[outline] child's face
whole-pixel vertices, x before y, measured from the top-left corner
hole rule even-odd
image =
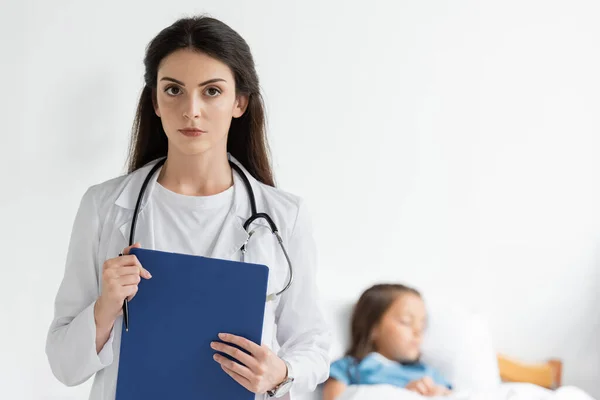
[[[427,317],[425,305],[422,299],[417,295],[410,293],[406,293],[398,296],[383,316],[380,322],[374,329],[372,334],[372,338],[376,351],[389,359],[404,362],[410,362],[415,361],[419,358],[422,339]]]

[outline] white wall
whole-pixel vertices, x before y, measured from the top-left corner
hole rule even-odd
[[[2,48],[2,103],[0,228],[1,263],[0,398],[29,399],[80,399],[86,397],[89,383],[77,388],[64,388],[52,377],[44,354],[45,336],[52,314],[54,296],[60,282],[71,226],[79,200],[87,187],[123,172],[129,130],[142,81],[144,45],[160,30],[184,14],[206,11],[230,24],[247,39],[253,49],[268,104],[271,141],[279,186],[304,196],[311,206],[321,257],[320,284],[323,290],[357,294],[369,283],[382,280],[400,280],[463,303],[489,316],[498,350],[534,362],[554,355],[565,361],[565,383],[578,385],[600,398],[600,272],[600,160],[594,156],[600,146],[600,4],[594,1],[547,1],[459,2],[257,1],[114,1],[94,2],[3,1],[0,16]]]

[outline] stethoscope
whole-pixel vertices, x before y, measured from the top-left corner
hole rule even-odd
[[[244,222],[243,227],[248,234],[248,236],[240,249],[241,254],[240,261],[244,262],[248,246],[248,242],[255,232],[255,230],[249,231],[250,225],[257,220],[262,218],[267,222],[272,233],[276,237],[280,247],[284,254],[287,261],[289,274],[288,281],[282,290],[267,295],[266,301],[274,300],[278,296],[285,292],[290,287],[293,280],[293,269],[292,264],[276,225],[270,216],[266,213],[258,213],[256,209],[256,203],[254,193],[251,185],[246,175],[238,165],[229,160],[230,167],[236,171],[243,181],[249,197],[251,208],[251,216]],[[152,177],[156,172],[166,161],[166,157],[157,162],[148,174],[140,190],[136,204],[133,216],[129,239],[129,246],[134,245],[134,238],[139,210],[146,188]]]

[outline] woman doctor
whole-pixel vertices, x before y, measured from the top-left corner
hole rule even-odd
[[[145,84],[138,106],[131,142],[128,174],[91,187],[84,193],[72,230],[64,276],[55,300],[55,315],[47,337],[46,352],[54,375],[67,386],[78,385],[95,375],[90,400],[115,399],[123,301],[135,297],[140,279],[152,279],[127,246],[136,202],[143,182],[154,165],[166,156],[165,163],[150,180],[140,207],[134,246],[225,259],[240,260],[240,249],[249,236],[242,224],[251,214],[249,195],[238,173],[232,170],[229,160],[239,166],[248,178],[255,195],[258,212],[267,212],[277,225],[294,269],[294,279],[288,290],[266,305],[262,345],[228,334],[220,336],[222,344],[212,344],[216,360],[227,375],[261,398],[289,396],[290,386],[296,392],[311,391],[328,377],[330,337],[317,303],[318,295],[315,281],[316,253],[307,210],[299,198],[275,188],[267,152],[264,110],[252,55],[245,40],[223,22],[207,17],[180,19],[159,33],[148,46],[145,58]],[[285,256],[269,228],[261,229],[260,219],[252,226],[256,232],[249,242],[245,260],[269,266],[269,294],[285,287],[289,274]],[[226,353],[242,362],[244,366],[217,355],[217,351]],[[251,354],[238,351],[228,344],[239,345]]]

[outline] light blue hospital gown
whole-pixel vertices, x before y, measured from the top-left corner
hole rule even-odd
[[[335,379],[347,385],[368,384],[387,384],[397,386],[403,388],[411,381],[418,380],[428,376],[437,384],[452,389],[451,384],[447,381],[433,368],[421,363],[409,364],[402,364],[398,362],[390,360],[378,353],[374,352],[367,355],[359,364],[352,356],[347,356],[334,362],[330,368],[330,377]]]

